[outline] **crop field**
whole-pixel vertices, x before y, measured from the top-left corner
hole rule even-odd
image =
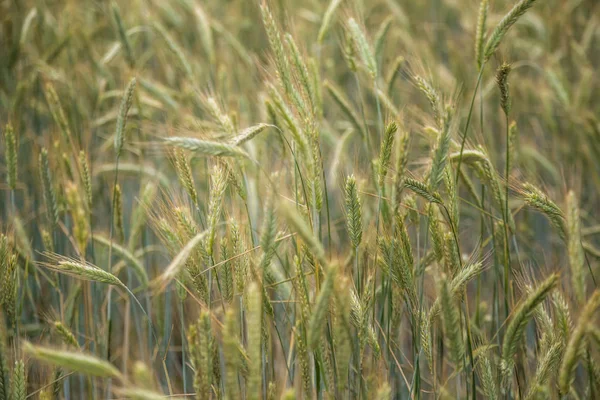
[[[307,399],[448,399],[559,400],[600,399],[600,43],[600,1],[589,0],[0,0],[0,400],[51,399],[246,399],[250,400]]]

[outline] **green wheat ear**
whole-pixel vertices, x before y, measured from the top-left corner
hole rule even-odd
[[[8,187],[12,190],[16,189],[17,175],[17,144],[15,134],[11,124],[10,123],[6,125],[4,132],[5,146],[5,152],[7,172],[7,179],[6,179]]]
[[[120,242],[123,242],[125,237],[123,221],[123,203],[121,186],[117,183],[114,188],[114,224],[117,234],[117,236]]]
[[[73,334],[63,323],[59,321],[54,321],[54,328],[57,334],[61,339],[64,343],[75,348],[79,348],[79,344],[77,340]]]
[[[273,52],[278,79],[279,83],[284,90],[285,94],[292,100],[294,105],[303,117],[308,115],[305,103],[294,86],[292,72],[290,69],[289,56],[282,40],[282,35],[276,22],[266,2],[262,2],[260,8],[263,22],[267,35],[270,46]]]
[[[344,0],[331,0],[328,7],[323,15],[321,26],[318,33],[317,40],[318,44],[322,44],[325,38],[325,37],[329,30],[333,20],[336,11],[338,7],[342,2]]]
[[[380,154],[378,162],[378,186],[381,190],[384,184],[384,180],[387,175],[389,167],[393,146],[395,135],[398,129],[396,122],[392,121],[386,127],[381,145]]]
[[[2,261],[2,275],[3,282],[1,290],[1,297],[0,302],[4,307],[4,308],[9,326],[13,326],[18,316],[16,313],[16,307],[17,291],[18,287],[17,282],[19,271],[17,268],[18,264],[17,254],[13,254],[7,253]]]
[[[501,366],[502,372],[506,377],[510,374],[514,365],[514,356],[516,353],[527,324],[532,317],[538,305],[542,303],[557,284],[559,276],[557,274],[553,274],[537,286],[516,308],[513,312],[513,316],[507,327],[505,335],[504,343],[502,347],[502,361]]]
[[[192,354],[192,358],[196,371],[194,379],[194,387],[200,398],[209,398],[211,391],[212,370],[213,366],[212,363],[213,341],[210,317],[208,311],[202,311],[199,319],[197,323],[197,335],[194,340],[190,340],[190,347]]]
[[[394,85],[402,69],[406,62],[406,59],[402,56],[398,56],[394,61],[391,68],[389,70],[386,80],[387,94],[391,94],[394,88]]]
[[[233,400],[239,398],[238,383],[237,378],[240,367],[238,352],[239,340],[239,330],[236,313],[231,307],[225,314],[225,323],[223,341],[223,347],[226,369],[227,398]]]
[[[452,133],[453,123],[453,111],[451,107],[447,107],[440,121],[441,125],[441,129],[438,134],[436,144],[432,151],[432,163],[429,178],[429,187],[431,191],[436,191],[443,178],[445,168],[448,157]]]
[[[385,46],[388,33],[394,21],[394,16],[389,16],[383,20],[380,25],[374,37],[374,54],[376,60],[381,60]]]
[[[232,157],[238,157],[247,158],[249,157],[247,153],[239,147],[225,143],[186,137],[169,137],[164,139],[166,144],[172,146],[188,150],[195,154],[211,156]]]
[[[460,318],[459,309],[451,293],[450,285],[447,279],[443,278],[439,285],[440,298],[442,311],[442,317],[444,324],[444,331],[447,337],[450,345],[450,351],[455,362],[458,366],[463,359],[464,351],[464,344]]]
[[[546,385],[548,381],[558,368],[563,354],[565,344],[560,341],[556,341],[543,355],[541,359],[539,359],[536,369],[534,381],[531,385],[526,398],[527,400],[536,398],[537,392]]]
[[[600,290],[596,290],[588,300],[580,314],[576,325],[565,348],[563,360],[560,366],[559,373],[558,382],[560,393],[564,395],[569,393],[571,384],[574,378],[575,370],[583,351],[583,344],[585,336],[590,330],[590,324],[596,314],[596,310],[600,307]]]
[[[268,197],[264,207],[264,215],[263,224],[261,230],[260,243],[263,254],[259,266],[260,270],[263,275],[268,272],[272,259],[275,254],[275,241],[277,233],[277,221],[274,202],[272,193]]]
[[[119,8],[114,1],[111,4],[111,9],[113,16],[114,21],[116,26],[118,35],[124,49],[125,55],[130,68],[134,68],[135,64],[135,56],[134,58],[130,42],[127,35],[121,16]]]
[[[497,69],[496,77],[496,81],[500,91],[500,103],[501,107],[506,115],[510,114],[511,106],[511,100],[509,90],[508,78],[512,68],[511,65],[505,62]]]
[[[326,320],[331,296],[333,292],[334,282],[336,275],[337,267],[330,266],[327,272],[325,280],[318,295],[308,327],[308,344],[311,349],[315,349],[319,341],[322,337],[322,333]]]
[[[477,63],[479,71],[483,67],[484,47],[485,34],[487,18],[488,11],[489,7],[489,0],[481,0],[479,10],[477,24],[475,46],[475,56]]]
[[[152,285],[154,287],[159,291],[163,291],[172,280],[179,276],[185,266],[187,261],[190,257],[197,246],[203,246],[203,243],[206,237],[209,233],[209,230],[199,233],[192,238],[191,238],[172,260],[163,273],[153,280]]]
[[[115,152],[118,159],[121,154],[124,143],[124,136],[125,126],[127,119],[133,100],[133,94],[137,83],[136,78],[132,78],[128,84],[127,88],[123,94],[118,114],[115,135],[114,144]]]
[[[408,132],[404,132],[397,142],[396,158],[394,176],[393,180],[394,184],[393,201],[394,199],[394,209],[398,209],[400,205],[401,196],[404,185],[404,180],[406,173],[406,169],[408,162],[408,156],[410,145],[410,135]]]
[[[86,153],[82,150],[79,155],[80,177],[85,190],[86,198],[86,203],[88,210],[92,210],[93,201],[92,180],[89,166],[87,158]]]
[[[25,340],[22,344],[23,351],[31,357],[38,360],[60,367],[81,373],[87,375],[108,378],[115,378],[125,382],[125,377],[120,373],[118,369],[111,364],[94,356],[83,353],[77,352],[57,350],[46,347],[33,345]]]
[[[157,195],[157,185],[150,181],[143,189],[138,203],[133,212],[131,219],[131,224],[130,233],[127,246],[128,249],[132,249],[136,246],[137,242],[145,227],[148,219],[149,211]]]
[[[352,175],[347,178],[345,188],[345,195],[346,213],[348,234],[354,249],[358,248],[362,239],[362,220],[361,203],[358,194],[357,186],[355,177]]]
[[[429,82],[420,76],[416,76],[415,81],[418,89],[425,95],[428,100],[434,115],[434,119],[438,127],[441,126],[442,118],[442,105],[440,97],[438,93]]]
[[[557,230],[561,238],[566,241],[567,239],[567,232],[564,219],[565,217],[563,211],[545,194],[541,190],[529,183],[525,183],[523,186],[523,197],[525,201],[529,206],[534,208],[546,215],[547,217]]]
[[[571,269],[571,277],[572,287],[577,300],[581,305],[585,300],[585,276],[584,272],[585,256],[581,242],[580,223],[580,213],[578,204],[578,200],[574,192],[570,190],[567,195],[566,207],[567,211],[566,217],[568,238],[568,252]]]
[[[263,314],[262,299],[262,294],[256,282],[252,282],[247,288],[246,294],[248,301],[247,317],[248,323],[247,344],[247,348],[250,365],[249,375],[247,381],[247,392],[251,399],[258,400],[260,383],[262,374],[261,373],[261,331]]]
[[[251,140],[259,134],[269,127],[273,127],[275,126],[264,123],[262,123],[249,127],[239,132],[236,136],[231,139],[230,143],[235,146],[238,146]]]
[[[353,41],[359,53],[362,62],[373,79],[377,76],[377,65],[375,57],[371,47],[363,30],[353,17],[347,21],[349,31]]]
[[[208,112],[213,119],[220,127],[225,133],[229,134],[233,134],[235,129],[233,122],[230,117],[227,113],[223,111],[217,100],[213,97],[207,97],[204,101]]]
[[[494,29],[490,35],[483,52],[484,63],[488,61],[495,52],[504,37],[508,31],[527,10],[532,7],[536,0],[519,0],[513,7],[502,19]]]
[[[561,341],[565,344],[568,339],[572,330],[572,322],[571,313],[568,305],[565,299],[560,291],[556,291],[553,296],[553,304],[556,316],[556,320],[557,332],[555,332],[555,336]]]
[[[73,235],[77,242],[79,249],[85,250],[90,233],[88,224],[89,218],[86,211],[86,207],[85,207],[77,187],[73,182],[67,182],[65,189],[65,195],[73,223]]]
[[[7,346],[7,335],[5,321],[5,314],[0,310],[0,399],[5,400],[10,399],[10,379],[8,363],[9,363],[9,354]],[[3,246],[3,240],[7,238],[4,236],[0,236],[0,245]],[[3,248],[1,246],[0,249],[0,257],[2,257]]]
[[[317,109],[316,104],[315,91],[309,73],[307,65],[292,35],[288,33],[285,36],[285,41],[291,53],[291,60],[297,75],[298,75],[301,87],[303,91],[303,97],[309,101],[310,105],[310,113],[315,114]]]
[[[47,213],[48,218],[54,228],[58,225],[59,218],[58,211],[58,206],[53,184],[52,174],[50,169],[48,157],[48,151],[43,147],[39,156],[39,170]]]
[[[50,111],[55,122],[59,127],[65,144],[71,144],[72,135],[70,130],[68,121],[63,108],[61,104],[60,98],[56,92],[54,87],[51,82],[48,81],[45,86],[45,92]]]
[[[207,56],[210,64],[214,65],[216,60],[216,52],[212,33],[212,29],[213,21],[210,20],[209,17],[205,11],[198,3],[185,1],[184,4],[188,3],[194,6],[190,8],[192,8],[198,22],[198,29],[200,32],[200,37],[202,45]]]
[[[41,262],[40,265],[56,272],[84,280],[105,283],[123,288],[127,287],[116,276],[92,264],[75,260],[58,254],[50,253],[44,253],[49,260],[49,262]]]
[[[27,396],[27,379],[25,369],[25,364],[23,360],[16,360],[13,372],[12,384],[12,400],[25,400]]]
[[[404,186],[414,192],[428,201],[432,203],[442,204],[442,200],[440,195],[436,192],[432,192],[428,186],[421,182],[411,178],[406,178],[404,181]]]
[[[196,190],[190,163],[187,159],[183,151],[178,148],[175,152],[175,166],[177,175],[181,184],[185,188],[193,203],[193,204],[197,204],[198,200],[198,196]]]

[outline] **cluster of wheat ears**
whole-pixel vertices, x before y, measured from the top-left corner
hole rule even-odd
[[[129,398],[264,399],[567,399],[600,398],[600,213],[600,79],[600,4],[592,0],[438,0],[409,2],[392,0],[222,0],[142,0],[112,1],[0,1],[0,122],[2,126],[0,170],[0,400]]]

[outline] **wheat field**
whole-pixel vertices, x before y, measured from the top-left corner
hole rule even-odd
[[[2,0],[0,10],[0,400],[59,399],[598,399],[600,395],[600,32],[600,3],[594,0],[122,0]]]

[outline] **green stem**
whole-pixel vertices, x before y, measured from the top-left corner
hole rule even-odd
[[[112,242],[114,230],[114,212],[116,200],[116,196],[115,193],[118,182],[119,155],[117,154],[115,166],[115,176],[113,184],[113,193],[111,206],[110,219],[109,244],[108,263],[107,271],[112,274]],[[107,296],[107,321],[106,344],[106,360],[110,362],[110,354],[112,319],[112,312],[111,308],[112,302],[112,287],[109,285]],[[107,399],[110,398],[111,390],[111,379],[108,379],[106,393]]]
[[[132,297],[134,301],[138,306],[146,318],[150,321],[151,321],[149,316],[148,314],[134,294],[127,286],[124,285],[119,287],[123,288],[131,297]],[[157,341],[157,337],[153,326],[151,322],[150,322],[150,323],[152,327],[152,335],[155,341]]]
[[[182,364],[183,386],[184,395],[187,394],[187,374],[186,351],[186,344],[184,314],[184,300],[180,300],[179,305],[180,321],[181,339],[181,343],[182,351],[181,349]]]
[[[506,224],[509,219],[509,204],[508,200],[509,196],[509,191],[510,169],[510,139],[509,118],[506,114],[506,150],[505,181],[506,179],[505,186],[505,208]]]
[[[506,316],[508,319],[511,293],[509,289],[509,277],[511,273],[510,268],[509,238],[508,228],[509,214],[508,204],[509,184],[509,163],[510,161],[508,140],[509,142],[509,118],[507,114],[505,114],[506,128],[506,152],[505,181],[506,179],[505,188],[505,201],[503,217],[504,221],[504,254],[504,261],[505,265],[504,272],[504,283],[506,312]]]

